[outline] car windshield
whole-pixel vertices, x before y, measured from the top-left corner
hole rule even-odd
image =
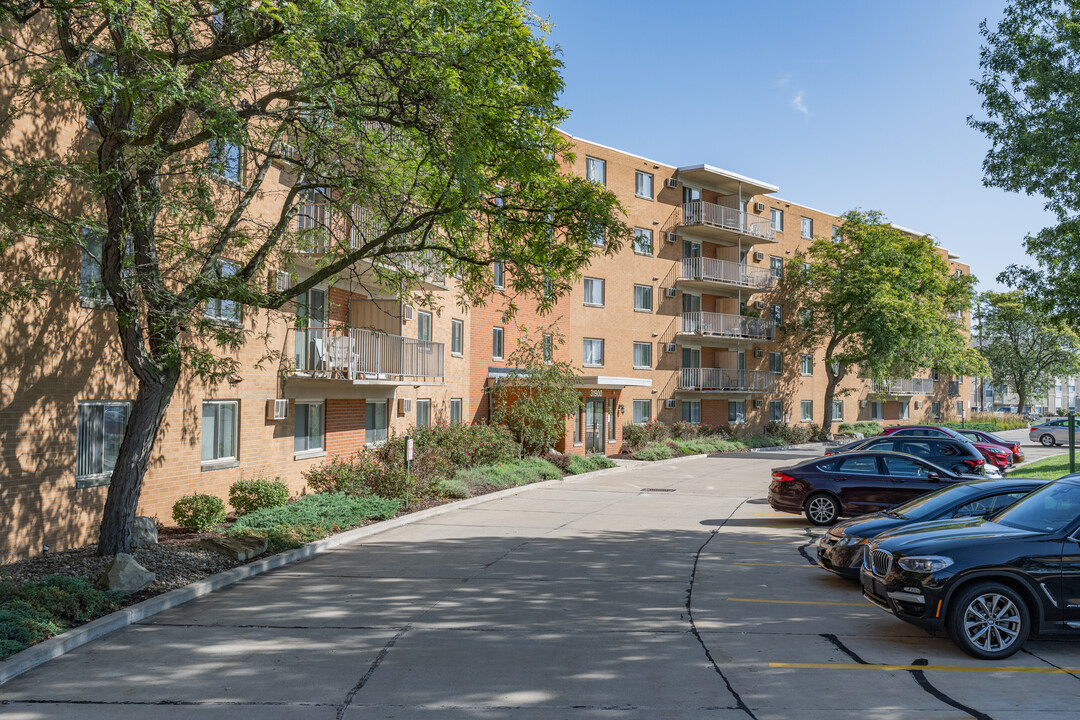
[[[972,494],[966,486],[947,486],[892,508],[892,512],[906,518],[915,520],[930,519],[939,513],[947,510]]]
[[[1080,515],[1080,486],[1069,483],[1052,483],[1033,492],[990,518],[994,522],[1012,527],[1041,532],[1053,532],[1061,530],[1073,523]]]

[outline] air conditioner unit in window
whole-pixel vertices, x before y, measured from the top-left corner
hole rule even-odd
[[[411,411],[412,407],[412,400],[408,398],[398,398],[398,413],[401,414],[406,413]]]
[[[675,177],[671,177],[666,179],[666,186],[669,188],[677,188],[679,182]]]
[[[664,288],[665,292],[665,296],[669,298],[675,298],[677,295],[677,289],[674,287]]]
[[[922,402],[917,400],[915,402],[914,400],[914,405],[915,409],[917,409],[921,408]]]
[[[676,352],[676,343],[667,343],[665,346],[665,351],[671,353]]]
[[[281,292],[287,291],[291,286],[291,278],[289,273],[280,271],[276,273],[276,279],[275,283],[276,291]]]
[[[679,238],[678,234],[674,232],[666,232],[665,237],[667,242],[678,242]]]
[[[754,305],[756,309],[764,309],[765,305],[764,301],[755,301]]]
[[[402,312],[402,317],[404,321],[411,321],[413,318],[414,310],[413,306],[405,304],[407,305],[403,305]]]
[[[755,399],[753,403],[754,407],[757,408],[762,408],[763,406],[763,400],[761,399]]]
[[[762,252],[756,251],[753,256],[755,261],[762,261],[764,258],[764,253]]]
[[[288,413],[289,403],[288,399],[267,399],[267,419],[272,420],[283,420],[288,418]]]
[[[754,211],[760,213],[765,211],[765,204],[763,203],[758,202],[754,204]]]
[[[863,400],[860,402],[860,407],[865,408],[867,407],[869,401]]]
[[[667,399],[665,402],[665,407],[668,409],[676,409],[676,399]]]
[[[761,349],[755,349],[754,352],[754,357],[757,358],[763,358],[764,356],[764,351]]]

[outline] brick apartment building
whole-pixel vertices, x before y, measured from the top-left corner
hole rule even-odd
[[[438,306],[404,303],[379,289],[369,268],[311,290],[281,312],[258,311],[221,300],[207,305],[207,317],[241,324],[259,335],[235,355],[243,371],[217,387],[185,376],[172,399],[145,481],[138,513],[170,521],[173,501],[194,491],[225,497],[232,481],[259,476],[279,476],[299,493],[304,470],[333,457],[344,457],[415,424],[482,420],[489,411],[486,389],[504,373],[523,324],[536,332],[554,323],[566,341],[552,352],[580,368],[583,410],[569,421],[559,449],[572,453],[620,451],[623,424],[653,419],[739,425],[756,432],[770,420],[821,424],[825,377],[819,356],[780,347],[776,325],[795,311],[770,301],[783,264],[812,236],[833,234],[838,217],[779,199],[776,186],[703,164],[676,167],[576,139],[577,155],[568,170],[603,183],[623,200],[636,238],[615,255],[596,258],[576,285],[545,317],[526,305],[510,323],[502,320],[504,271],[495,264],[491,303],[463,311],[455,302],[455,279],[426,266],[427,286]],[[8,372],[0,385],[0,512],[6,520],[0,538],[0,559],[8,560],[94,541],[111,469],[135,386],[116,341],[115,314],[100,292],[98,267],[82,253],[48,270],[80,287],[79,297],[60,295],[0,321],[0,359]],[[922,421],[954,413],[969,392],[966,379],[927,376],[876,387],[852,377],[834,415],[837,421]],[[275,280],[285,284],[311,271],[317,252]],[[313,201],[297,222],[326,216]],[[289,169],[282,167],[277,182],[286,188]],[[969,272],[950,255],[953,270]]]

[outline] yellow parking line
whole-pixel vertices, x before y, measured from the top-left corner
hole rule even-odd
[[[766,563],[744,562],[733,562],[734,565],[758,566],[777,567],[788,567],[811,568],[817,568],[821,566],[815,564],[813,565],[805,563],[801,564]]]
[[[938,666],[916,665],[817,663],[789,663],[769,662],[769,668],[810,669],[869,670],[910,671],[914,670],[929,671],[960,672],[1015,673],[1061,674],[1080,674],[1080,669],[1074,668],[1040,668],[985,666]]]
[[[783,600],[771,599],[734,598],[726,598],[727,601],[739,602],[756,603],[785,604],[820,605],[872,607],[874,607],[869,602],[846,602],[824,601]]]

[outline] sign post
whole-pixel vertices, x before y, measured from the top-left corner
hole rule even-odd
[[[1068,430],[1069,442],[1069,457],[1070,473],[1076,472],[1075,453],[1075,412],[1071,411],[1068,414]]]
[[[406,436],[405,440],[406,468],[406,508],[409,508],[411,497],[411,464],[414,454],[414,445],[412,436]]]

